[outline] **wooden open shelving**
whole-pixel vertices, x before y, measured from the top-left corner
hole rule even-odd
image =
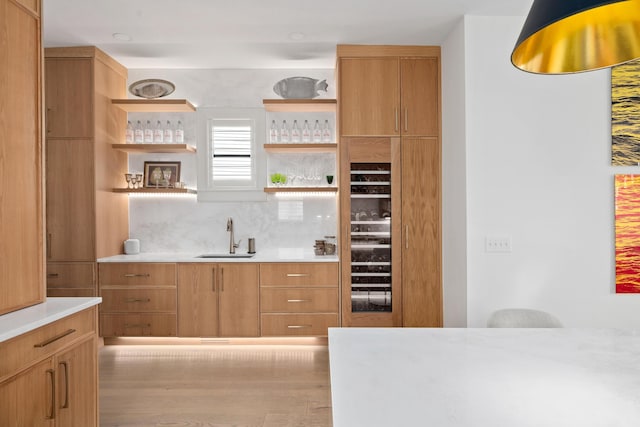
[[[138,194],[142,193],[149,194],[197,194],[197,190],[186,188],[151,188],[139,188],[135,189],[123,188],[114,188],[112,191],[116,193],[123,193]]]
[[[112,144],[112,148],[130,153],[196,153],[196,147],[186,144],[149,144],[131,143],[129,144]]]
[[[112,104],[120,108],[128,113],[137,112],[195,112],[196,110],[195,106],[185,99],[112,99]]]
[[[337,143],[265,143],[263,146],[266,151],[278,153],[289,153],[304,152],[327,153],[336,152],[337,148]]]
[[[337,103],[336,99],[263,99],[263,104],[266,111],[271,112],[335,112],[336,110]]]
[[[337,192],[339,188],[335,187],[265,187],[263,192],[270,193],[275,193],[308,192]]]

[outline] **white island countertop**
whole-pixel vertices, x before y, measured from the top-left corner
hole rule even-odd
[[[0,343],[43,326],[101,303],[102,299],[99,297],[57,297],[53,298],[47,298],[44,303],[38,304],[0,316]]]
[[[214,254],[228,255],[225,251],[216,251],[193,253],[142,253],[134,255],[118,255],[97,259],[98,262],[185,262],[191,263],[196,262],[221,263],[233,262],[236,263],[259,263],[282,262],[323,262],[336,263],[340,260],[337,255],[324,255],[318,256],[313,254],[313,251],[303,250],[299,248],[281,248],[259,251],[250,258],[238,257],[226,258],[198,258],[199,255],[215,253]],[[237,251],[237,255],[246,255],[246,252]]]
[[[334,427],[411,427],[415,426],[456,427],[626,427],[640,425],[640,331],[600,329],[525,329],[331,328],[329,332],[330,368]]]

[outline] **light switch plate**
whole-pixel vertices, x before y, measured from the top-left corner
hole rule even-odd
[[[503,252],[501,253],[511,252],[512,250],[511,236],[487,236],[485,239],[485,252]]]

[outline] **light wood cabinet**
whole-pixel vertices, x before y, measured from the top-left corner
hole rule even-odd
[[[126,123],[126,113],[111,104],[111,98],[126,95],[127,70],[96,47],[76,47],[72,48],[45,48],[46,136],[46,174],[47,190],[46,205],[47,233],[46,253],[48,262],[94,262],[99,258],[122,253],[123,242],[128,236],[128,199],[126,195],[114,193],[111,189],[120,185],[127,170],[127,155],[123,152],[111,149],[111,145],[122,140]],[[66,289],[67,294],[74,294],[73,289]]]
[[[260,290],[261,336],[327,336],[329,327],[336,327],[340,325],[339,314],[339,269],[337,263],[262,263],[260,267]]]
[[[441,173],[440,48],[431,46],[366,46],[338,45],[338,109],[340,113],[341,158],[341,219],[343,265],[342,326],[399,326],[432,327],[442,326],[441,229]],[[370,164],[374,169],[389,161],[391,197],[390,238],[387,242],[375,221],[352,217],[359,212],[352,207],[361,203],[358,197],[379,198],[383,196],[374,191],[369,191],[378,179],[374,170],[364,174],[360,171]],[[393,256],[382,265],[367,265],[356,252],[368,251],[371,245],[372,257],[381,258],[374,251],[388,245]],[[391,149],[381,152],[374,147],[384,145],[386,139]],[[380,293],[380,288],[388,287],[391,293]]]
[[[178,335],[184,337],[259,337],[259,322],[258,265],[251,263],[223,263],[219,264],[181,263],[178,267]]]
[[[52,262],[47,264],[47,292],[49,296],[58,297],[81,296],[87,297],[97,295],[96,288],[96,280],[95,263],[85,262],[87,263],[56,263]]]
[[[136,336],[177,336],[177,308],[176,273],[177,269],[175,263],[98,263],[98,270],[99,292],[103,300],[100,310],[100,332],[103,337]]]
[[[45,296],[45,288],[43,238],[44,234],[43,213],[44,193],[42,167],[43,152],[42,135],[42,88],[42,81],[40,0],[24,0],[17,3],[10,0],[0,0],[0,42],[1,48],[0,87],[0,161],[0,251],[2,255],[2,265],[0,269],[0,315],[12,311],[42,302]]]
[[[82,426],[90,427],[98,425],[97,350],[96,333],[96,308],[92,307],[70,316],[41,327],[0,344],[0,357],[3,361],[0,371],[0,426],[30,427],[35,426],[68,427]]]
[[[439,48],[428,46],[363,46],[342,45],[338,47],[338,61],[339,73],[338,90],[340,118],[340,135],[345,136],[439,136],[440,121]]]

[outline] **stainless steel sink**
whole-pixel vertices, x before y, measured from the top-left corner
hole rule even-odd
[[[256,254],[238,254],[223,253],[219,254],[203,254],[195,257],[198,258],[251,258]]]

